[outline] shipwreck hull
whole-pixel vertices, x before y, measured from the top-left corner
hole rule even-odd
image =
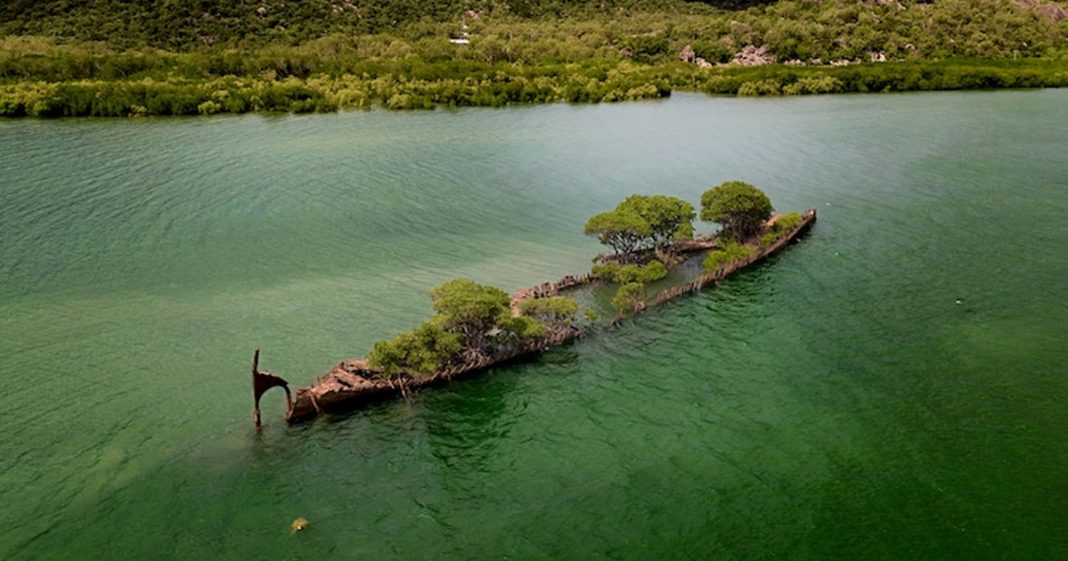
[[[254,420],[259,428],[259,397],[269,388],[279,386],[285,388],[287,401],[286,422],[294,423],[310,419],[322,414],[350,411],[368,403],[405,396],[412,391],[475,375],[489,368],[530,358],[545,350],[565,344],[585,334],[576,327],[569,327],[510,352],[475,357],[424,377],[402,377],[396,380],[386,379],[373,370],[361,359],[343,361],[309,386],[295,390],[295,398],[291,400],[288,386],[284,380],[271,374],[258,372],[258,348],[254,359],[253,378],[255,403]],[[746,259],[730,263],[683,285],[663,290],[648,307],[643,301],[631,311],[638,313],[702,289],[769,258],[808,230],[816,220],[816,212],[813,208],[802,215],[802,221],[793,229]],[[524,299],[554,296],[563,290],[595,281],[588,275],[566,277],[559,281],[517,291],[512,298],[513,313],[518,313],[518,303]],[[710,249],[715,242],[712,238],[679,243],[678,251],[688,253]]]
[[[427,377],[411,378],[395,381],[385,380],[369,369],[362,360],[343,361],[309,387],[296,389],[296,398],[286,414],[286,421],[291,423],[309,419],[324,413],[335,413],[344,412],[375,401],[404,396],[410,391],[441,384],[477,374],[489,368],[527,359],[543,351],[566,343],[580,336],[582,332],[574,327],[513,351],[480,358],[452,366]]]

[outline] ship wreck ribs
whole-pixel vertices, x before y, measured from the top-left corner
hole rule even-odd
[[[570,327],[556,329],[547,336],[508,352],[470,358],[462,363],[451,365],[426,377],[403,376],[391,380],[378,375],[363,359],[347,360],[340,363],[307,387],[297,388],[293,397],[285,380],[270,373],[258,371],[259,349],[255,351],[253,362],[254,421],[257,429],[260,425],[259,401],[263,393],[274,387],[281,387],[286,391],[287,409],[284,419],[290,423],[300,422],[328,412],[343,412],[374,401],[402,396],[406,398],[412,390],[438,385],[455,379],[473,375],[492,367],[527,358],[548,349],[565,344],[587,333],[572,325]],[[802,221],[792,230],[745,259],[730,263],[707,273],[683,285],[665,289],[656,296],[651,306],[658,306],[716,283],[739,271],[763,261],[780,250],[810,228],[817,218],[815,208],[802,214]],[[512,297],[512,312],[517,315],[520,301],[529,298],[542,298],[557,295],[563,290],[595,281],[589,274],[565,277],[559,281],[519,290]],[[678,243],[674,249],[682,254],[711,249],[715,242],[713,237]],[[649,309],[644,302],[639,302],[631,312],[640,313]],[[623,316],[618,316],[613,322],[621,320]]]

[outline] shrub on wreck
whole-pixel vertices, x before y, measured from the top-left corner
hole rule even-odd
[[[508,294],[498,288],[482,285],[466,279],[457,279],[445,283],[430,292],[436,316],[413,331],[401,333],[392,339],[376,343],[368,359],[368,365],[391,378],[403,374],[415,376],[429,375],[459,361],[466,355],[486,355],[514,350],[524,343],[548,334],[549,328],[536,317],[513,317],[510,312]],[[563,303],[553,303],[551,308],[559,312],[565,311]]]
[[[795,212],[790,212],[778,218],[772,226],[761,238],[761,245],[766,247],[774,242],[801,224],[803,220],[802,216]]]
[[[479,350],[483,348],[486,334],[500,325],[502,321],[510,316],[509,304],[510,300],[507,293],[498,288],[479,284],[467,279],[456,279],[445,283],[430,292],[433,309],[437,313],[441,323],[446,330],[462,334],[468,348]]]
[[[615,263],[610,263],[594,266],[591,274],[596,278],[616,282],[621,284],[634,283],[643,283],[653,282],[665,278],[668,273],[667,267],[661,262],[657,260],[653,260],[643,265],[632,264],[622,265]]]
[[[747,258],[756,253],[754,249],[733,240],[724,241],[717,249],[710,251],[703,262],[703,266],[706,271],[714,271],[722,267]]]
[[[573,298],[555,296],[547,298],[530,298],[522,300],[519,305],[520,313],[524,316],[531,317],[547,325],[570,325],[576,320],[579,305]]]
[[[624,284],[618,289],[611,302],[613,306],[621,314],[633,309],[645,298],[645,286],[641,283],[633,282]]]
[[[401,333],[391,340],[376,342],[368,358],[369,366],[384,373],[389,378],[403,373],[413,375],[428,375],[442,368],[455,360],[463,346],[463,336],[458,333],[448,332],[436,321],[432,320],[412,331]]]

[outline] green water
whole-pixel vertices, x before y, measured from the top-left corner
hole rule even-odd
[[[0,122],[0,560],[132,559],[635,559],[1067,559],[1068,545],[1068,90],[739,100],[680,95],[662,102],[397,114],[381,112],[295,117]],[[585,219],[631,193],[666,193],[696,202],[703,189],[733,177],[762,186],[783,211],[818,207],[821,220],[804,241],[755,271],[569,346],[479,378],[344,416],[287,428],[280,395],[266,395],[264,433],[251,430],[249,364],[253,347],[264,348],[264,366],[300,385],[429,314],[426,291],[444,280],[463,275],[510,290],[585,270],[598,247],[580,234]],[[291,536],[288,524],[301,515],[311,529]]]

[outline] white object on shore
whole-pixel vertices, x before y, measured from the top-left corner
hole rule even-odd
[[[450,38],[450,43],[460,45],[465,45],[470,43],[468,31],[465,18],[462,14],[461,19],[461,33],[460,38]]]

